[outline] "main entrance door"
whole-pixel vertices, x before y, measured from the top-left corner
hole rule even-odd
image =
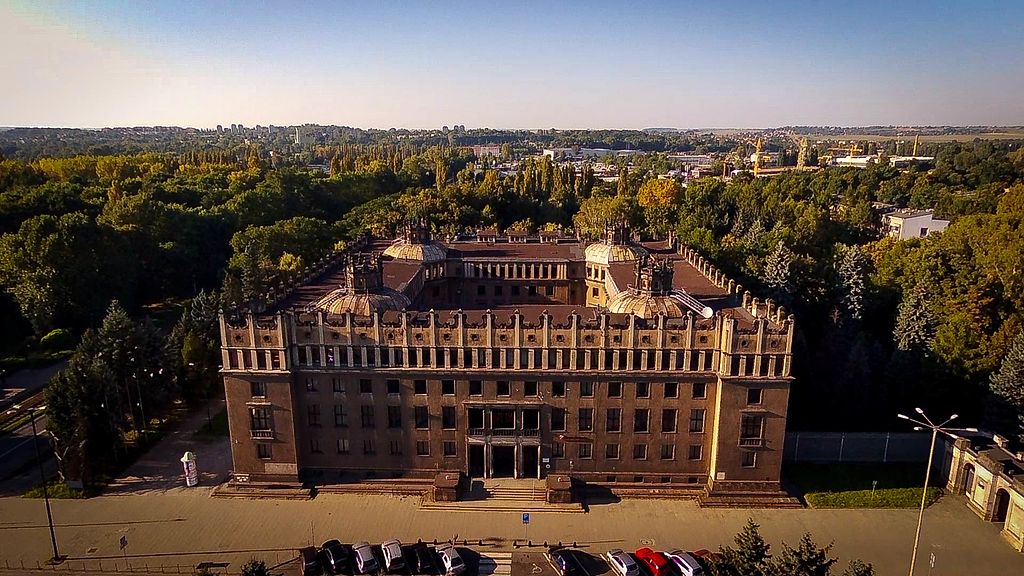
[[[492,477],[513,477],[515,473],[515,446],[495,446],[491,445],[492,461]]]
[[[481,478],[485,476],[485,469],[484,444],[469,444],[469,449],[468,453],[469,457],[469,468],[468,473],[470,477]]]
[[[522,446],[523,460],[523,470],[522,474],[524,478],[539,478],[539,454],[540,446]]]

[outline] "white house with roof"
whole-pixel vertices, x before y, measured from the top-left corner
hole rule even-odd
[[[925,237],[931,234],[945,230],[951,221],[934,218],[933,210],[903,209],[890,212],[882,216],[883,229],[888,235],[900,240]]]

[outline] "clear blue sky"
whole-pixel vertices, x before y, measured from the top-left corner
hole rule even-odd
[[[1024,1],[760,1],[635,3],[631,2],[404,2],[108,1],[68,2],[0,0],[0,125],[77,126],[263,124],[321,123],[384,128],[464,124],[468,127],[523,128],[763,127],[784,125],[953,124],[1024,124]]]

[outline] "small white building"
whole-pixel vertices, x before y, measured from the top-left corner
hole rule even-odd
[[[954,494],[963,494],[970,509],[985,520],[1002,525],[1001,535],[1018,551],[1024,551],[1024,454],[1010,452],[1006,438],[982,432],[968,437],[957,438],[947,453],[948,471],[947,492]]]
[[[888,235],[900,240],[923,237],[936,232],[940,232],[946,229],[950,223],[948,220],[934,219],[933,210],[902,209],[893,211],[882,216],[883,229]]]
[[[698,167],[711,167],[715,160],[709,154],[696,154],[672,153],[665,156],[669,161],[689,168]]]

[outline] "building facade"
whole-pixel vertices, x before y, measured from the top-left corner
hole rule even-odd
[[[681,485],[706,492],[778,493],[791,369],[792,317],[769,300],[759,301],[691,250],[662,243],[634,243],[625,227],[610,228],[602,241],[585,245],[572,238],[492,235],[441,243],[433,241],[425,226],[409,225],[394,243],[364,239],[316,267],[297,285],[272,295],[265,312],[221,315],[223,367],[236,482],[336,482],[348,478],[432,477],[441,472],[459,472],[470,477],[541,477],[558,472],[589,483]]]
[[[898,240],[925,237],[932,233],[944,231],[951,222],[947,220],[936,219],[932,210],[901,209],[887,213],[882,216],[883,228],[888,235]]]
[[[1024,452],[1012,452],[1006,439],[996,435],[979,433],[955,439],[951,444],[948,453],[947,492],[965,495],[968,507],[984,520],[1002,525],[1001,534],[1017,551],[1024,551]]]

